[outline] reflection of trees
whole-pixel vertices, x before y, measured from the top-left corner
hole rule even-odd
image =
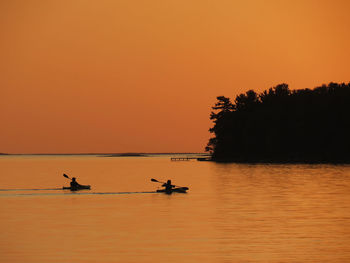
[[[206,150],[212,153],[214,160],[223,161],[266,161],[345,162],[350,161],[350,84],[343,84],[331,83],[314,89],[290,90],[287,84],[280,84],[259,94],[251,90],[237,96],[233,103],[229,98],[222,96],[218,97],[210,117],[214,124],[210,131],[215,136],[209,140]]]

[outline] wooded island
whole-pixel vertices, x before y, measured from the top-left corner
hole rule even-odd
[[[217,161],[240,162],[283,162],[324,163],[328,162],[337,163],[350,163],[350,83],[330,83],[313,89],[290,90],[287,84],[280,84],[259,94],[252,90],[237,96],[232,103],[229,97],[219,96],[210,117],[214,124],[210,131],[215,136],[209,140],[206,151],[212,154],[212,160]]]

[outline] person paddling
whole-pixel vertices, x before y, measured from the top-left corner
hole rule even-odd
[[[166,194],[167,193],[171,193],[173,188],[175,187],[175,186],[171,184],[171,180],[166,180],[168,181],[161,186],[165,187]]]
[[[70,184],[71,188],[72,189],[76,189],[80,187],[80,184],[77,182],[75,177],[74,176],[71,180]]]
[[[68,189],[72,191],[83,190],[81,189],[86,189],[90,190],[91,188],[91,186],[89,185],[82,185],[77,182],[75,177],[71,178],[68,175],[64,174],[63,173],[63,177],[64,177],[71,180],[70,185],[70,187],[63,187],[63,189]]]
[[[188,191],[189,189],[188,187],[184,187],[173,185],[172,184],[171,180],[167,180],[167,182],[166,183],[159,181],[156,179],[152,178],[151,181],[153,182],[162,183],[162,186],[166,188],[164,189],[159,189],[155,191],[158,192],[162,192],[168,194],[170,194],[174,192],[182,193],[186,193],[187,189]]]

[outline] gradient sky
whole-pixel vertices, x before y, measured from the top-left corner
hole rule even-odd
[[[104,152],[202,152],[210,135],[207,131],[211,125],[209,118],[210,109],[219,95],[233,97],[250,89],[261,91],[283,82],[288,83],[291,89],[310,88],[329,82],[350,82],[350,21],[349,17],[350,1],[323,1],[213,0],[24,0],[2,0],[0,4],[0,152],[11,153],[69,153]]]

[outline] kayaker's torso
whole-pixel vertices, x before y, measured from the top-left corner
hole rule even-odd
[[[79,188],[80,186],[80,184],[76,181],[77,180],[73,177],[71,182],[70,183],[71,188],[75,189],[73,188]]]
[[[167,192],[171,192],[174,187],[175,186],[171,184],[171,180],[168,180],[167,183],[163,184],[164,185],[161,185],[165,187],[165,191]]]

